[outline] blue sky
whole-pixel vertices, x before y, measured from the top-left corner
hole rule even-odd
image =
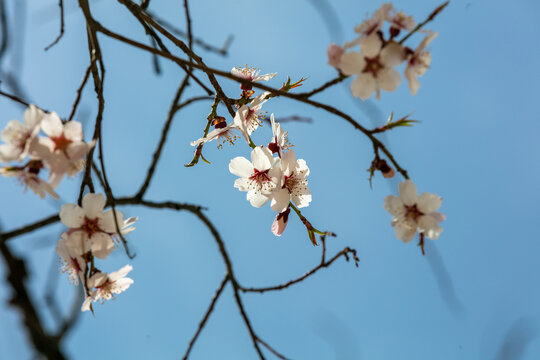
[[[503,1],[455,1],[428,27],[440,33],[432,44],[432,66],[422,78],[418,95],[411,96],[405,83],[393,93],[382,92],[382,99],[363,102],[350,96],[348,84],[336,87],[314,99],[338,107],[368,127],[379,126],[392,110],[397,116],[412,113],[421,123],[389,132],[383,139],[421,191],[436,193],[444,198],[441,210],[447,217],[440,240],[428,241],[424,258],[414,243],[404,244],[395,238],[388,213],[382,208],[384,196],[396,193],[399,178],[388,181],[377,175],[370,190],[366,171],[372,159],[371,142],[338,117],[287,99],[271,99],[264,108],[278,117],[297,115],[312,118],[312,124],[283,123],[298,157],[305,159],[311,170],[309,180],[314,202],[303,213],[318,227],[336,232],[338,237],[327,242],[329,255],[349,246],[358,249],[359,267],[341,260],[294,288],[271,294],[246,294],[243,299],[257,333],[291,359],[495,359],[505,340],[517,336],[525,345],[520,360],[536,359],[540,353],[538,334],[540,291],[537,274],[540,269],[538,225],[540,130],[536,99],[539,90],[538,4],[531,0],[509,4]],[[191,214],[124,206],[124,215],[140,217],[136,231],[128,236],[138,257],[130,261],[120,249],[102,265],[109,272],[131,262],[135,284],[113,301],[96,306],[96,317],[84,313],[64,346],[73,359],[115,358],[148,359],[175,359],[181,357],[225,270],[209,231]],[[293,216],[283,237],[274,237],[269,230],[274,215],[269,206],[255,210],[233,186],[235,177],[227,171],[230,158],[248,155],[250,149],[240,142],[217,151],[214,144],[205,147],[205,155],[213,164],[183,168],[193,154],[189,142],[200,137],[211,103],[200,102],[177,114],[155,178],[148,191],[148,198],[202,204],[224,238],[240,282],[248,287],[272,285],[295,278],[318,263],[321,249],[311,246],[301,223]],[[378,7],[380,2],[336,1],[331,3],[343,31],[329,32],[323,19],[309,1],[270,2],[233,0],[226,2],[190,2],[195,35],[220,46],[230,33],[235,36],[228,58],[199,50],[208,65],[225,70],[245,63],[279,75],[268,84],[277,88],[288,78],[309,77],[301,91],[318,86],[337,75],[325,62],[328,43],[353,39],[353,28]],[[107,75],[105,90],[107,101],[103,128],[107,170],[113,191],[119,196],[134,194],[143,178],[175,91],[184,74],[173,64],[161,60],[163,75],[153,75],[150,55],[101,37]],[[42,50],[58,33],[56,1],[28,3],[22,62],[7,59],[3,68],[18,66],[30,101],[67,117],[88,61],[83,18],[73,4],[66,4],[66,34],[58,45],[46,53]],[[192,353],[192,359],[249,359],[257,357],[228,287]],[[11,179],[0,179],[0,221],[9,230],[57,212],[62,203],[75,202],[80,180],[65,181],[58,189],[62,202],[43,201],[32,193],[26,193]],[[49,272],[59,263],[53,250],[63,226],[58,224],[9,242],[16,252],[27,260],[32,276],[30,284],[48,324],[54,324],[42,301]],[[33,357],[18,315],[6,303],[8,291],[3,279],[0,289],[0,359],[25,359]],[[144,34],[123,7],[114,2],[100,1],[93,4],[94,15],[111,28],[146,42]],[[183,7],[180,2],[152,0],[151,9],[184,29]],[[92,87],[87,85],[78,116],[90,134],[97,106]],[[432,1],[397,1],[393,4],[421,21],[440,3]],[[54,290],[67,313],[74,295],[72,284],[60,273]],[[22,115],[22,109],[5,99],[0,99],[0,126]],[[271,131],[266,125],[253,137],[255,142],[266,143]],[[232,97],[239,93],[238,85],[223,79],[224,90]],[[193,85],[188,96],[204,94]]]

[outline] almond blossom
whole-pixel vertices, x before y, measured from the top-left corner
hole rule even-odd
[[[337,44],[333,43],[331,43],[327,49],[328,63],[331,67],[338,68],[341,60],[341,58],[344,53],[344,48]]]
[[[79,277],[84,280],[84,275],[86,271],[86,261],[83,257],[89,249],[88,248],[88,243],[79,231],[70,235],[63,233],[56,248],[56,252],[61,258],[64,264],[61,269],[62,273],[67,273],[72,281],[77,287]]]
[[[37,155],[45,161],[46,165],[50,168],[51,174],[50,181],[53,186],[56,187],[64,175],[73,176],[82,170],[84,163],[84,158],[95,142],[87,143],[83,142],[83,131],[81,123],[74,121],[68,121],[64,125],[58,115],[54,112],[45,115],[41,123],[41,127],[43,131],[48,137],[43,137],[39,138],[39,145],[35,147]]]
[[[397,36],[401,30],[405,30],[409,31],[413,29],[416,24],[412,16],[408,16],[402,11],[394,11],[392,15],[388,19],[391,25],[390,31],[393,36]]]
[[[401,76],[393,67],[398,65],[404,61],[404,51],[401,45],[395,42],[390,42],[383,47],[382,41],[377,37],[370,37],[369,41],[361,45],[361,53],[352,51],[343,55],[340,65],[340,70],[346,75],[358,75],[351,84],[351,89],[353,96],[366,100],[375,90],[378,100],[380,97],[380,89],[387,91],[394,91],[401,82]]]
[[[282,172],[280,184],[281,184],[281,188],[277,189],[272,195],[271,206],[274,211],[281,213],[285,211],[289,205],[290,200],[299,208],[307,207],[312,199],[311,193],[307,185],[307,177],[309,174],[309,169],[303,159],[298,159],[297,161],[294,151],[290,150],[282,156],[280,164]]]
[[[48,194],[58,201],[59,197],[52,186],[44,180],[39,177],[38,175],[43,166],[42,162],[39,160],[32,160],[24,166],[19,167],[13,166],[0,168],[0,174],[6,177],[16,177],[21,184],[25,187],[25,191],[29,188],[42,199]]]
[[[231,70],[231,74],[238,77],[254,82],[263,81],[267,81],[271,79],[277,75],[277,73],[270,73],[262,75],[259,75],[260,69],[254,68],[249,68],[247,65],[243,68],[239,67],[235,67]],[[253,87],[249,84],[241,84],[242,90],[251,90]]]
[[[269,92],[264,92],[258,96],[253,99],[248,105],[243,105],[238,109],[234,118],[234,123],[244,136],[245,140],[249,143],[249,137],[258,127],[262,125],[262,119],[261,121],[262,114],[261,109],[263,104],[267,101],[266,96],[270,94]]]
[[[289,143],[288,138],[288,132],[283,130],[280,124],[274,120],[274,114],[271,114],[270,119],[273,135],[272,139],[268,146],[272,153],[277,153],[280,158],[283,156],[283,150],[287,150],[294,145]]]
[[[418,229],[419,233],[431,239],[437,239],[443,230],[438,223],[444,220],[445,216],[441,213],[437,212],[442,202],[441,198],[435,194],[427,193],[423,193],[418,197],[416,187],[410,179],[403,182],[399,183],[399,197],[391,195],[386,197],[384,201],[384,207],[393,217],[391,224],[394,228],[396,236],[404,242],[412,241]]]
[[[424,50],[439,33],[433,33],[426,36],[415,50],[409,56],[407,60],[407,64],[404,73],[406,79],[408,80],[409,88],[412,94],[415,95],[420,87],[420,83],[417,78],[418,76],[422,76],[429,67],[431,63],[431,54],[427,51]]]
[[[226,125],[224,123],[217,124],[215,129],[208,133],[207,136],[199,139],[190,143],[191,146],[197,146],[202,143],[203,144],[218,139],[218,148],[221,148],[223,143],[227,142],[232,145],[234,145],[235,141],[239,138],[235,131],[239,129],[235,123],[224,126],[220,126],[220,124]]]
[[[87,285],[89,290],[94,288],[86,298],[81,308],[81,311],[86,311],[91,310],[91,303],[99,300],[104,301],[114,298],[114,294],[118,294],[127,290],[134,281],[126,276],[132,269],[132,265],[126,265],[119,270],[110,274],[99,272],[96,273],[89,278]]]
[[[15,120],[10,121],[2,132],[1,137],[6,144],[0,145],[0,162],[20,161],[28,154],[30,147],[40,128],[39,126],[44,114],[42,110],[31,104],[23,113],[24,124]]]
[[[383,26],[385,21],[389,18],[389,14],[393,7],[391,3],[385,3],[387,4],[382,4],[380,8],[376,10],[372,17],[365,20],[359,25],[355,27],[354,32],[361,34],[358,38],[352,41],[345,44],[344,48],[347,49],[352,47],[358,44],[364,47],[369,43],[370,43],[373,37],[378,37],[377,32],[381,30]]]
[[[67,232],[68,235],[78,232],[82,233],[90,248],[93,255],[101,259],[105,259],[115,248],[114,242],[112,237],[117,235],[117,227],[114,221],[114,215],[112,210],[103,211],[106,202],[105,197],[101,194],[88,193],[82,198],[82,208],[75,204],[64,204],[61,209],[59,216],[62,223],[70,228]],[[131,225],[138,219],[130,218],[124,221],[122,213],[116,210],[116,217],[121,234],[126,234],[130,232],[134,229]]]
[[[243,157],[237,157],[231,160],[229,167],[229,171],[233,174],[241,177],[234,182],[234,187],[247,192],[247,198],[253,206],[258,208],[263,206],[269,199],[269,195],[275,190],[278,184],[281,173],[279,166],[279,160],[275,161],[270,150],[262,147],[255,147],[251,153],[251,162]]]

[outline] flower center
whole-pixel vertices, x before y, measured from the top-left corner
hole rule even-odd
[[[372,77],[377,77],[378,73],[384,66],[380,61],[379,55],[376,56],[372,58],[364,57],[364,58],[366,62],[364,69],[361,71],[364,73],[370,73],[374,76]]]
[[[98,223],[98,219],[88,219],[86,216],[85,219],[84,223],[81,227],[81,230],[87,233],[88,237],[90,237],[94,234],[98,232],[103,232],[100,228]]]
[[[292,172],[290,176],[285,176],[284,184],[283,184],[282,188],[286,188],[290,194],[291,193],[292,193],[294,189],[298,182],[298,180]]]
[[[50,138],[54,143],[55,146],[54,151],[59,150],[64,152],[67,148],[73,141],[65,137],[63,133],[59,136]]]
[[[271,180],[268,175],[269,169],[264,171],[259,171],[258,169],[254,169],[254,173],[249,177],[249,179],[257,183],[260,188],[262,188],[263,183],[268,182],[272,181]]]
[[[424,215],[423,213],[419,211],[416,204],[415,204],[411,206],[405,206],[405,217],[408,218],[413,219],[411,220],[417,221],[420,216]]]

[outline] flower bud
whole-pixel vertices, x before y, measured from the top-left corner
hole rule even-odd
[[[330,44],[327,50],[328,58],[328,64],[335,68],[338,68],[339,64],[340,64],[342,55],[344,54],[344,50],[340,45],[333,43],[331,44]]]
[[[288,222],[288,218],[290,211],[290,207],[289,207],[283,212],[278,214],[275,219],[272,225],[271,230],[274,235],[279,236],[283,233],[286,227]]]

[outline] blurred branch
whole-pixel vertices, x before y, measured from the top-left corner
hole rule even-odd
[[[64,9],[63,0],[59,0],[60,16],[60,30],[59,34],[55,40],[49,45],[45,47],[45,51],[47,51],[59,42],[62,37],[63,37],[64,33]]]

